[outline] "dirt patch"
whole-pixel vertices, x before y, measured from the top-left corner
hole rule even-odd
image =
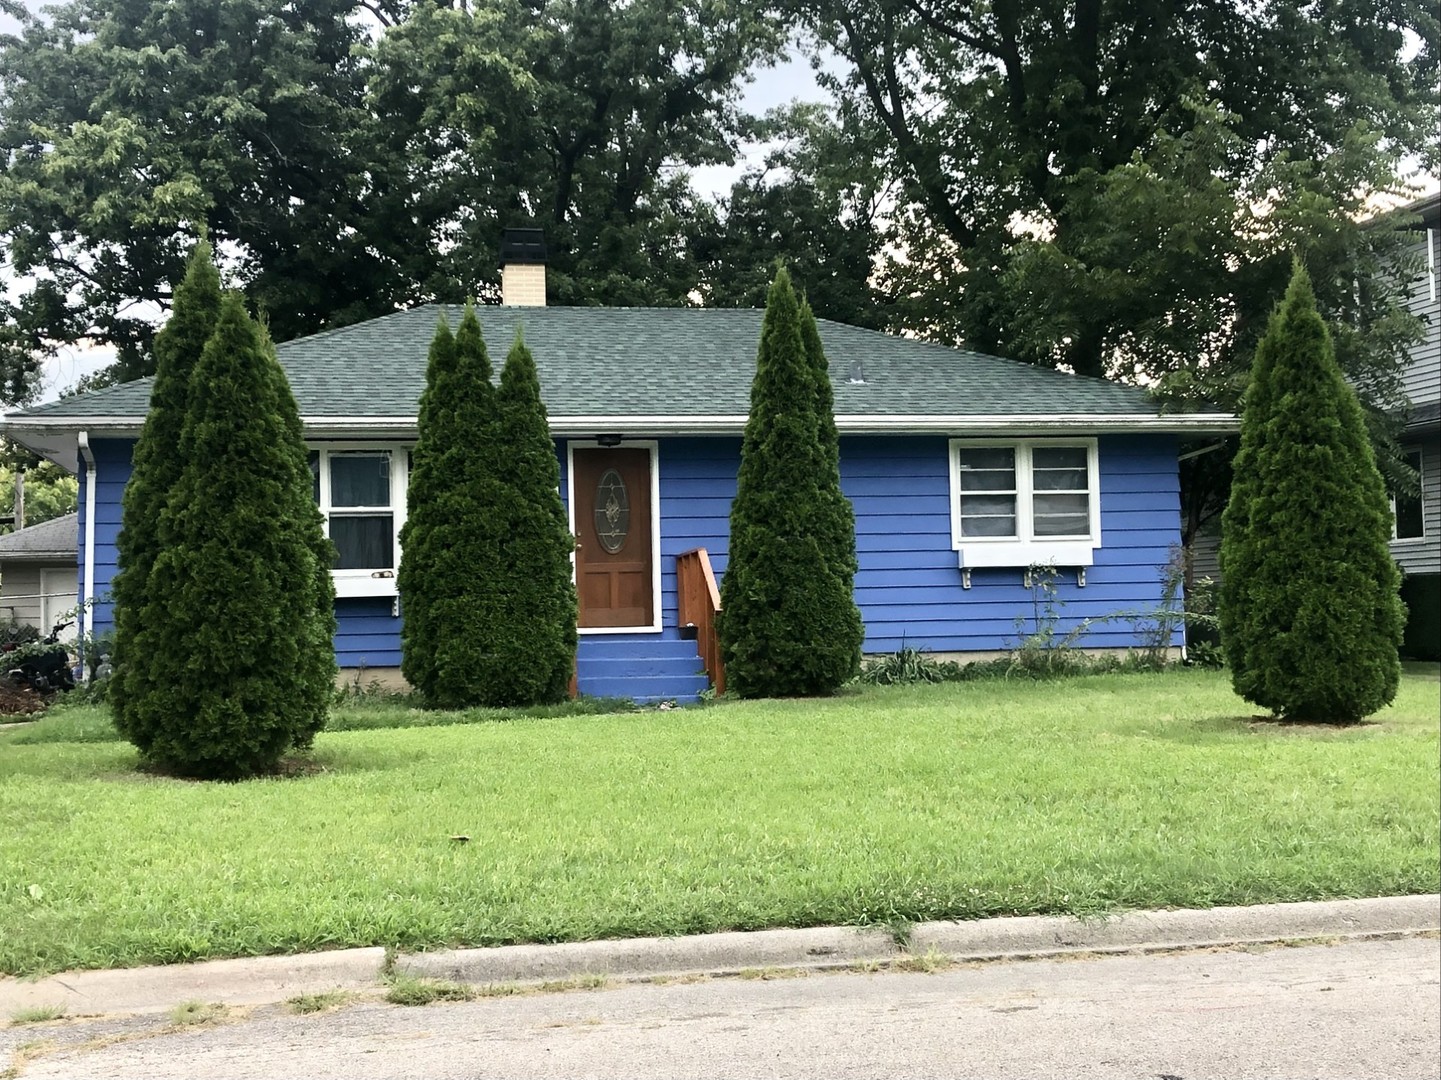
[[[1240,719],[1254,731],[1284,731],[1313,734],[1352,731],[1381,727],[1380,722],[1367,719],[1352,721],[1321,722],[1313,720],[1296,720],[1267,715],[1254,715]]]
[[[136,767],[136,772],[150,778],[200,784],[221,783],[243,783],[253,779],[277,778],[282,779],[297,779],[325,773],[330,771],[325,765],[304,753],[294,753],[285,756],[271,769],[262,772],[253,777],[234,779],[210,779],[178,773],[160,764],[142,760]]]
[[[48,704],[48,700],[32,690],[13,686],[4,678],[0,676],[0,716],[33,716],[44,711]]]

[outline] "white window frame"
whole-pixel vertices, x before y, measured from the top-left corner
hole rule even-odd
[[[1418,495],[1421,511],[1421,535],[1409,537],[1399,537],[1398,532],[1397,500],[1394,492],[1389,493],[1390,508],[1392,521],[1391,539],[1394,544],[1414,544],[1424,542],[1427,538],[1424,493],[1425,487],[1424,461],[1425,456],[1420,449],[1404,450],[1402,455],[1409,461],[1414,457],[1420,490],[1423,494]]]
[[[1433,228],[1426,228],[1428,300],[1433,303],[1437,301],[1438,295],[1437,240],[1438,230]]]
[[[1097,438],[978,439],[956,438],[949,441],[950,503],[952,542],[962,568],[995,567],[1021,567],[1049,563],[1064,567],[1086,567],[1094,564],[1094,550],[1101,546],[1099,453]],[[960,449],[1009,448],[1015,451],[1016,479],[1016,535],[1012,537],[966,537],[962,536]],[[1036,448],[1084,448],[1087,454],[1087,468],[1089,521],[1087,535],[1066,537],[1035,537],[1033,529],[1033,499],[1035,494],[1031,452]]]
[[[394,597],[398,595],[396,579],[400,561],[400,531],[406,519],[406,497],[410,446],[406,444],[382,444],[358,442],[307,443],[307,452],[319,452],[320,499],[318,504],[324,520],[325,533],[329,537],[332,512],[329,455],[336,452],[356,452],[385,453],[390,455],[390,507],[343,507],[340,516],[391,513],[393,517],[393,566],[385,568],[331,570],[337,598]]]

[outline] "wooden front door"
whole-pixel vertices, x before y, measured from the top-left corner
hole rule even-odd
[[[653,593],[653,528],[651,498],[651,450],[639,448],[575,448],[573,454],[574,521],[577,544],[576,571],[580,627],[651,627],[655,601]]]

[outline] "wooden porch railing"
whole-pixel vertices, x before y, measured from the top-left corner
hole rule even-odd
[[[677,581],[678,621],[683,633],[693,625],[699,653],[717,696],[725,693],[725,673],[716,631],[715,616],[721,609],[719,592],[707,549],[697,548],[677,556]]]

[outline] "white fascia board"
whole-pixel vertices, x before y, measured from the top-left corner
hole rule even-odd
[[[840,414],[835,417],[838,431],[843,434],[992,434],[1027,435],[1054,432],[1077,433],[1166,433],[1223,434],[1239,431],[1239,419],[1230,413],[1202,413],[1146,416],[1127,416],[1087,414],[1040,416],[1034,414],[1020,415],[970,416],[949,414],[913,415]],[[608,433],[639,436],[673,434],[742,434],[747,418],[743,415],[682,416],[668,415],[635,415],[586,417],[552,416],[549,424],[554,435],[593,435]]]
[[[837,429],[844,434],[990,434],[1029,435],[1051,433],[1138,433],[1227,434],[1239,431],[1239,419],[1231,413],[1200,413],[1139,416],[1096,414],[1008,414],[983,416],[948,414],[895,415],[837,414]],[[735,435],[744,432],[746,415],[656,415],[551,416],[550,429],[557,436],[588,436],[616,433],[631,437],[666,435]],[[2,418],[6,435],[29,447],[54,446],[59,435],[66,446],[74,446],[74,432],[83,426],[94,437],[138,436],[142,422],[134,417],[29,417],[22,414]],[[302,416],[307,438],[373,438],[403,440],[415,438],[418,430],[415,416],[374,417]]]

